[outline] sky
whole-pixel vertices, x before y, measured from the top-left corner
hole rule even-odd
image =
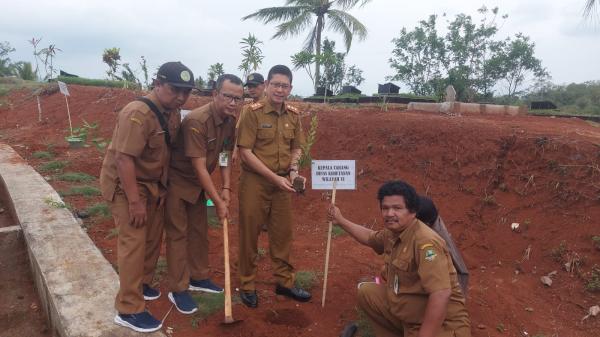
[[[205,78],[209,65],[219,62],[223,63],[225,71],[241,76],[238,67],[242,60],[240,40],[251,33],[264,42],[261,47],[265,56],[260,72],[266,75],[271,66],[277,64],[291,65],[290,56],[301,50],[308,31],[294,38],[271,40],[275,30],[275,24],[266,25],[255,20],[241,21],[242,17],[262,8],[284,5],[285,0],[231,0],[227,1],[177,0],[154,1],[124,0],[31,0],[9,1],[5,2],[0,8],[0,42],[7,41],[17,50],[9,55],[12,61],[33,61],[33,50],[28,40],[42,37],[41,48],[52,44],[61,49],[55,60],[55,66],[67,72],[90,78],[106,78],[107,66],[101,61],[104,48],[120,47],[121,61],[128,62],[141,78],[140,56],[145,56],[151,71],[167,61],[180,61],[189,66],[196,76]],[[446,27],[446,21],[460,12],[478,18],[477,9],[484,5],[490,8],[498,6],[501,14],[508,14],[497,37],[504,38],[520,32],[530,37],[535,44],[535,52],[552,76],[552,82],[562,84],[600,79],[600,19],[586,20],[581,16],[585,0],[508,0],[496,1],[474,0],[434,1],[373,0],[361,8],[356,8],[350,12],[368,28],[368,36],[364,41],[354,40],[346,59],[347,65],[355,65],[362,69],[365,80],[359,87],[365,95],[377,92],[377,84],[388,82],[384,79],[393,73],[388,61],[393,49],[392,39],[398,36],[403,26],[410,30],[431,14],[446,15],[437,22],[440,27]],[[295,71],[293,95],[308,96],[312,93],[312,84],[303,69]],[[344,48],[341,35],[326,30],[323,35],[335,41],[339,51]]]

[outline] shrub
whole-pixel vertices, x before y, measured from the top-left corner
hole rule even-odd
[[[79,182],[84,183],[94,181],[96,178],[93,176],[84,173],[78,172],[68,172],[66,173],[60,174],[57,178],[60,180],[64,181],[73,182]]]
[[[47,151],[37,151],[33,153],[32,156],[37,159],[51,159],[54,157],[53,154]]]
[[[110,217],[111,213],[110,209],[106,203],[97,203],[87,208],[86,210],[89,215],[92,216],[100,215],[104,217]]]
[[[91,186],[74,186],[65,191],[60,192],[61,195],[65,196],[82,195],[88,197],[100,195],[101,193],[99,189],[95,187]]]
[[[306,289],[310,289],[316,284],[317,280],[317,279],[316,275],[314,271],[301,271],[303,270],[296,272],[295,277],[295,282],[296,286]]]
[[[191,323],[193,327],[197,327],[200,320],[210,316],[214,313],[223,309],[224,305],[224,293],[219,293],[215,294],[209,293],[204,294],[197,294],[191,295],[198,304],[198,310],[192,317]]]
[[[50,172],[54,171],[55,172],[59,172],[66,167],[69,163],[68,161],[52,161],[39,166],[38,170],[41,172]]]

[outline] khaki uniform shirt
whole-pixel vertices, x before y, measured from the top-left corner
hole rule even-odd
[[[291,161],[291,154],[292,150],[299,149],[305,142],[305,138],[302,127],[298,109],[287,104],[284,105],[283,111],[280,116],[270,104],[268,98],[263,98],[259,102],[249,105],[242,114],[238,134],[238,146],[249,149],[272,171],[277,174],[286,174],[289,168]],[[253,171],[247,164],[242,163],[242,169],[249,171]]]
[[[390,312],[406,325],[421,324],[424,316],[429,294],[438,290],[451,289],[451,294],[443,327],[449,331],[469,324],[469,320],[465,305],[465,300],[459,285],[456,272],[444,240],[425,224],[417,219],[398,236],[386,229],[375,232],[369,238],[368,244],[377,254],[384,254],[384,269],[381,276],[387,281],[387,295]]]
[[[100,177],[100,185],[103,197],[112,202],[116,188],[121,188],[116,166],[116,153],[120,152],[134,157],[136,179],[142,194],[148,193],[156,198],[166,191],[170,150],[165,139],[165,134],[158,119],[148,105],[140,101],[132,101],[119,112],[111,143],[108,147],[102,166]],[[159,102],[156,96],[153,92],[147,96],[163,113],[167,122],[171,140],[175,139],[180,125],[180,110],[166,111]]]
[[[235,119],[231,117],[222,118],[215,110],[214,103],[209,103],[190,112],[183,120],[179,134],[173,146],[173,152],[170,165],[169,188],[180,197],[190,203],[195,203],[203,190],[191,162],[190,158],[206,158],[206,165],[208,172],[212,173],[218,164],[219,154],[223,151],[231,151],[235,142]]]

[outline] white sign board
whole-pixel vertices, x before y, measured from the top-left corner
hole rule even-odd
[[[333,182],[336,181],[336,189],[349,190],[356,190],[356,185],[355,160],[313,160],[311,170],[312,189],[317,190],[333,190]]]
[[[59,88],[61,93],[66,96],[70,96],[66,83],[59,81],[57,81]]]

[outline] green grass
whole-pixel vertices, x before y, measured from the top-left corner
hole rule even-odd
[[[67,161],[61,161],[57,160],[55,161],[51,161],[47,163],[43,164],[38,167],[39,172],[60,172],[70,163]]]
[[[104,217],[110,217],[111,213],[109,206],[105,203],[97,203],[88,207],[86,210],[90,216],[93,216],[100,215]]]
[[[59,76],[56,80],[69,84],[83,85],[88,86],[98,86],[102,87],[123,88],[125,87],[134,88],[138,86],[134,83],[123,81],[117,81],[98,79],[92,79],[80,77],[65,77]]]
[[[590,277],[587,282],[585,286],[586,290],[592,292],[599,292],[600,290],[600,267],[595,265],[590,273]]]
[[[68,204],[61,201],[57,201],[55,200],[51,197],[46,197],[45,199],[44,197],[44,202],[49,206],[55,208],[60,209],[62,208],[71,209],[71,206]]]
[[[308,271],[302,270],[295,273],[295,282],[296,286],[300,287],[307,290],[311,289],[317,282],[316,272],[312,271]]]
[[[160,283],[160,282],[166,274],[167,272],[167,262],[165,257],[159,257],[159,258],[156,265],[155,272],[152,283],[152,285],[156,285]]]
[[[95,177],[84,173],[78,172],[67,172],[57,176],[57,180],[58,179],[62,181],[74,182],[78,182],[85,183],[93,181],[96,179]]]
[[[14,90],[25,89],[34,89],[45,86],[47,84],[40,82],[23,80],[18,78],[0,77],[0,96],[5,96],[10,92]]]
[[[46,151],[37,151],[33,153],[32,156],[37,159],[51,159],[55,156],[50,152]]]
[[[67,196],[82,195],[88,197],[97,196],[101,194],[100,190],[98,188],[91,186],[72,186],[74,187],[70,187],[67,191],[58,192],[63,196]]]
[[[118,236],[119,232],[119,228],[114,228],[109,231],[109,232],[105,237],[106,240],[109,240],[113,238]]]
[[[357,309],[357,316],[358,316],[357,320],[358,330],[357,332],[359,337],[375,337],[375,334],[372,327],[370,322],[367,316],[363,311],[358,308]]]
[[[334,238],[346,235],[347,233],[343,228],[337,225],[334,225],[332,228],[332,237]]]
[[[224,306],[224,293],[213,294],[209,293],[203,294],[196,294],[198,293],[192,295],[193,299],[197,302],[199,310],[193,315],[191,319],[191,323],[193,327],[197,327],[200,321],[210,316],[216,312],[223,310]]]

